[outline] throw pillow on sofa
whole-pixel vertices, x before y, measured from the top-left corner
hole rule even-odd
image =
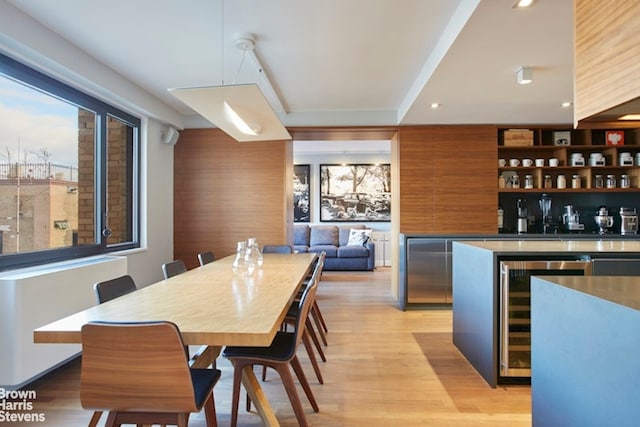
[[[370,239],[371,233],[372,230],[368,229],[351,229],[349,236],[348,245],[354,245],[365,246]]]

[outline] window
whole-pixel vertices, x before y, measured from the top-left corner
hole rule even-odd
[[[8,58],[0,54],[0,270],[92,255],[139,246],[139,175],[140,119],[135,117]]]

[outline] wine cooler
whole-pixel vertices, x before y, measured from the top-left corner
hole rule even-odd
[[[525,260],[501,261],[500,266],[500,310],[501,314],[500,325],[500,376],[508,378],[525,377],[531,377],[531,353],[530,280],[531,276],[554,275],[591,275],[591,260],[573,260]]]

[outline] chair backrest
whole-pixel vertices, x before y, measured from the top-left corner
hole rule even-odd
[[[296,320],[295,328],[296,340],[296,347],[300,343],[310,309],[313,304],[315,297],[317,291],[320,271],[318,267],[319,264],[316,264],[313,274],[298,303],[298,317]]]
[[[177,326],[170,322],[160,321],[158,322],[124,323],[92,322],[84,325],[81,330],[82,344],[82,358],[80,388],[80,397],[83,408],[120,411],[162,412],[197,412],[194,389],[182,339]]]
[[[99,304],[103,303],[137,290],[137,288],[133,279],[129,274],[105,281],[94,283],[94,289]]]
[[[178,275],[187,271],[186,265],[182,260],[178,259],[162,265],[162,269],[163,273],[165,279]]]
[[[263,248],[262,253],[272,253],[289,254],[293,253],[293,248],[289,245],[264,245]]]
[[[201,266],[212,262],[215,261],[215,257],[213,253],[210,251],[205,251],[207,252],[202,252],[197,255],[200,265]]]

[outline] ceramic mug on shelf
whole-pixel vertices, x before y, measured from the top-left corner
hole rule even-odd
[[[557,167],[559,164],[559,159],[555,158],[550,158],[549,161],[549,166],[552,167]]]
[[[511,167],[515,167],[519,166],[520,162],[520,160],[518,159],[511,159],[510,158],[509,163]]]
[[[522,160],[522,163],[524,167],[529,167],[533,166],[533,160],[527,158]]]
[[[535,163],[536,167],[544,167],[545,163],[545,159],[543,158],[537,158],[539,159],[535,159]]]
[[[502,158],[500,158],[499,160],[498,158],[498,163],[499,167],[505,167],[506,165],[506,160]]]

